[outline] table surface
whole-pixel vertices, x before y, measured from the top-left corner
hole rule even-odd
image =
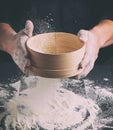
[[[87,96],[87,98],[89,98],[95,101],[99,106],[102,111],[100,115],[99,116],[100,120],[99,121],[101,125],[101,129],[100,127],[99,130],[113,130],[113,67],[111,63],[113,63],[112,59],[111,61],[108,62],[102,65],[95,65],[95,67],[94,68],[86,78],[79,80],[77,80],[73,78],[67,78],[62,80],[64,80],[64,84],[68,89],[73,91],[75,93],[79,94],[83,96]],[[0,93],[2,93],[2,95],[0,99],[0,104],[2,104],[3,105],[6,100],[7,102],[7,99],[11,99],[15,94],[16,90],[11,85],[12,83],[17,81],[21,79],[19,78],[23,75],[17,66],[13,63],[11,63],[5,62],[1,64],[0,73]],[[4,97],[3,95],[4,92]],[[5,72],[4,70],[5,68]],[[1,111],[1,107],[0,109]]]

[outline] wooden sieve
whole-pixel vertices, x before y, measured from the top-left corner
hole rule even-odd
[[[74,76],[81,72],[81,70],[78,70],[78,67],[84,55],[85,51],[85,44],[79,40],[78,36],[77,36],[73,34],[61,32],[53,32],[49,33],[39,34],[37,35],[32,37],[28,40],[26,44],[29,55],[31,62],[31,66],[30,68],[32,72],[36,75],[42,76],[43,77],[54,78],[58,78],[69,77]]]

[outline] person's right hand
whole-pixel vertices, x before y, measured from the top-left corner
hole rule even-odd
[[[94,65],[95,62],[98,56],[99,51],[100,47],[100,46],[99,42],[97,38],[91,31],[85,30],[80,30],[78,33],[79,39],[85,43],[86,47],[85,53],[83,58],[81,62],[79,67],[83,69],[83,71],[79,74],[77,76],[78,79],[82,78],[88,75],[89,72],[93,69]]]
[[[13,38],[14,43],[12,47],[13,49],[13,51],[11,55],[14,61],[22,71],[22,72],[26,72],[26,71],[28,67],[29,65],[30,67],[30,61],[28,57],[28,53],[26,49],[26,45],[25,44],[28,39],[32,36],[33,28],[34,28],[33,23],[29,20],[27,20],[25,26],[25,28],[18,32]]]

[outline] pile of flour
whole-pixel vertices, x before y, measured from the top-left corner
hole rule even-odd
[[[33,76],[29,77],[26,77],[21,83],[20,81],[12,85],[17,89],[18,87],[18,90],[16,94],[13,98],[9,100],[9,102],[5,104],[5,107],[8,113],[5,119],[5,128],[6,130],[10,130],[10,128],[22,130],[30,130],[34,129],[37,130],[41,128],[48,130],[61,130],[65,129],[78,130],[83,130],[90,126],[91,125],[93,125],[97,113],[99,108],[98,107],[93,101],[84,98],[76,94],[71,91],[62,88],[62,85],[60,79],[50,79],[38,77],[38,78],[37,78]]]

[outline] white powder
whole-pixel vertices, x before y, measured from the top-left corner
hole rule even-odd
[[[94,120],[98,111],[98,107],[95,105],[93,101],[84,98],[80,96],[75,94],[72,92],[61,87],[62,85],[60,80],[58,79],[52,79],[42,78],[38,77],[38,81],[35,77],[36,81],[34,83],[34,87],[33,87],[28,86],[31,85],[30,81],[31,81],[33,86],[33,83],[34,77],[33,76],[25,79],[28,87],[29,88],[25,89],[19,93],[12,99],[7,103],[6,102],[6,107],[9,114],[6,118],[5,123],[6,130],[10,130],[9,126],[13,127],[14,130],[17,128],[21,130],[31,130],[31,128],[36,128],[37,130],[41,127],[48,130],[54,130],[54,129],[58,130],[62,130],[67,128],[71,128],[71,130],[83,130],[89,126],[94,123]],[[21,88],[21,84],[18,81],[18,85],[19,83]],[[17,86],[17,82],[16,85]]]

